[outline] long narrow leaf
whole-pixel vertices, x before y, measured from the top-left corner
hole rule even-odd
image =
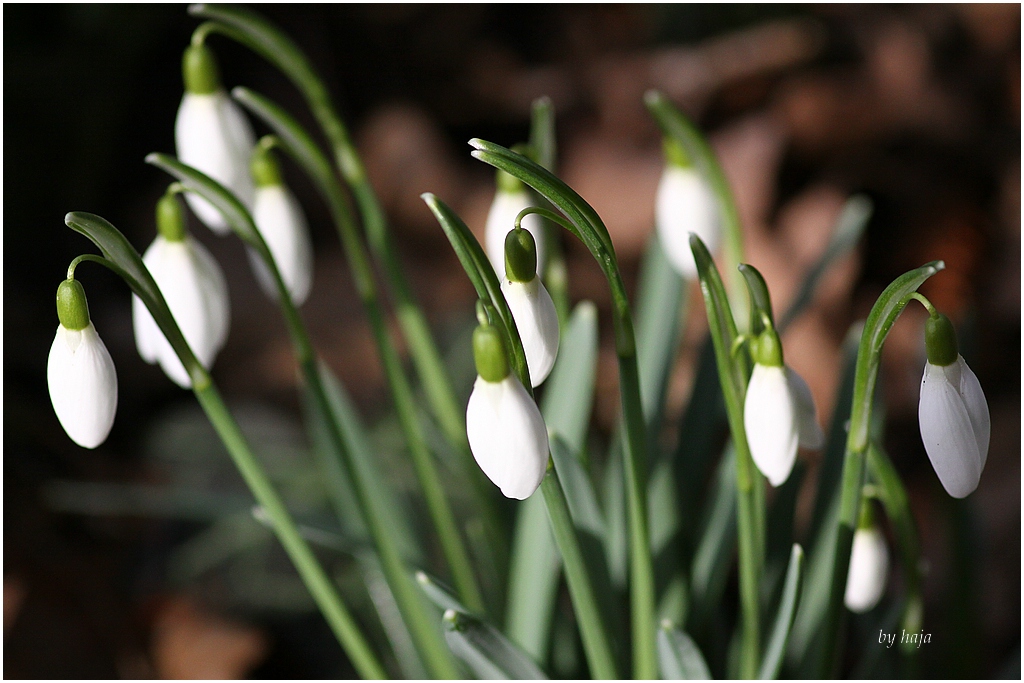
[[[658,633],[658,653],[662,680],[711,680],[712,676],[705,660],[699,648],[686,632],[673,627],[670,621],[663,621]]]
[[[468,665],[478,678],[490,680],[546,680],[547,677],[526,654],[491,626],[477,618],[454,609],[450,609],[445,612],[443,620],[445,631],[445,638],[449,647],[456,656]]]
[[[770,635],[758,675],[759,679],[773,679],[777,678],[783,662],[787,643],[792,627],[799,600],[802,577],[803,550],[799,544],[793,544],[784,587],[776,618]]]

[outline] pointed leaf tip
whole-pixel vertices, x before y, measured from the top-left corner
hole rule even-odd
[[[484,141],[479,138],[473,138],[467,143],[471,146],[478,150],[483,148]]]

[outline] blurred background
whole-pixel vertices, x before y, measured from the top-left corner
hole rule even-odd
[[[393,224],[409,274],[464,395],[471,385],[472,289],[419,193],[434,191],[481,234],[494,186],[492,170],[470,158],[466,140],[477,136],[510,146],[527,138],[531,100],[550,95],[557,111],[560,175],[605,218],[631,287],[652,226],[654,196],[662,165],[659,133],[641,103],[645,89],[659,88],[707,131],[738,196],[749,261],[765,274],[777,310],[785,310],[806,270],[823,251],[842,202],[854,192],[870,196],[876,210],[859,247],[830,271],[811,306],[784,336],[788,360],[809,382],[826,425],[838,386],[842,339],[894,276],[936,258],[948,266],[922,290],[958,326],[962,352],[984,386],[992,416],[991,452],[977,492],[961,502],[944,495],[920,442],[916,402],[924,360],[922,308],[910,306],[888,337],[881,382],[887,417],[885,444],[907,486],[927,561],[925,631],[934,634],[920,672],[928,678],[1020,677],[1020,284],[1020,6],[523,5],[259,6],[302,47],[328,83]],[[248,494],[193,401],[134,351],[128,288],[101,267],[80,267],[94,321],[118,368],[120,404],[111,437],[93,452],[68,440],[48,403],[44,365],[57,323],[53,296],[70,260],[92,246],[62,224],[63,214],[76,209],[104,215],[142,252],[155,236],[153,208],[170,179],[142,161],[150,151],[173,152],[173,122],[181,96],[180,57],[197,22],[180,6],[4,5],[4,676],[11,678],[350,677],[351,669],[268,531],[250,520]],[[217,238],[193,221],[194,234],[210,248],[228,275],[234,319],[213,375],[293,504],[315,509],[323,495],[311,473],[287,334],[278,314],[258,289],[238,240]],[[318,349],[353,394],[399,490],[415,486],[398,441],[373,343],[325,207],[294,167],[285,170],[310,219],[317,254],[313,294],[303,310]],[[603,277],[582,245],[566,239],[571,298],[597,301],[604,337],[593,425],[607,440],[617,411],[617,378]],[[288,82],[259,58],[215,35],[225,85],[245,85],[280,102],[312,129],[312,119]],[[690,292],[692,318],[669,389],[669,417],[684,408],[706,326],[696,290]],[[808,489],[797,510],[806,519],[814,492]],[[338,568],[343,584],[361,577]]]

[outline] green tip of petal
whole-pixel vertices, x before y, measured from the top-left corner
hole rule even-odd
[[[86,328],[90,322],[87,298],[83,287],[77,280],[69,279],[64,281],[59,285],[56,298],[58,317],[62,326],[69,330],[80,330]]]
[[[182,64],[183,78],[186,92],[192,94],[211,94],[220,89],[220,83],[219,70],[213,52],[204,44],[191,45],[184,51]]]
[[[925,344],[929,363],[939,366],[947,366],[956,362],[958,355],[958,346],[955,331],[951,322],[947,316],[938,312],[935,316],[930,316],[925,325]]]
[[[521,228],[511,230],[506,236],[505,243],[505,268],[508,279],[515,282],[530,282],[536,277],[537,265],[537,255],[535,239],[529,231]]]
[[[186,227],[184,210],[181,201],[175,193],[167,192],[158,202],[156,208],[156,223],[159,234],[166,240],[170,242],[179,242],[183,241],[187,232]]]
[[[489,382],[499,382],[505,379],[509,374],[508,360],[501,335],[493,325],[481,325],[474,330],[473,341],[474,359],[479,376]]]

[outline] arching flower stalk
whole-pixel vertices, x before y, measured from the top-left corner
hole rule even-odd
[[[157,237],[144,254],[143,261],[162,292],[169,308],[189,345],[202,365],[209,369],[226,341],[230,317],[230,306],[226,281],[219,266],[204,246],[187,233],[182,205],[170,190],[157,204]],[[136,295],[132,297],[133,324],[137,347],[141,357],[149,363],[158,363],[167,375],[182,388],[189,388],[192,380],[144,304]]]
[[[946,316],[936,311],[928,304],[931,314],[925,328],[927,360],[921,384],[919,410],[919,423],[922,440],[931,463],[945,490],[954,498],[964,498],[976,489],[986,462],[990,439],[990,415],[986,399],[977,377],[958,353],[956,336],[952,324]]]
[[[550,374],[557,356],[559,344],[559,331],[557,315],[551,296],[537,275],[537,251],[534,236],[527,230],[517,228],[507,232],[504,249],[505,276],[502,280],[501,287],[520,334],[533,387],[539,386]]]
[[[657,191],[655,210],[655,223],[659,241],[669,261],[678,273],[689,279],[697,278],[697,270],[689,240],[689,234],[694,233],[701,239],[712,254],[717,250],[721,239],[721,219],[718,200],[707,182],[692,164],[682,147],[672,138],[666,137],[663,144],[666,162]]]
[[[91,321],[84,289],[80,283],[70,277],[58,287],[57,298],[59,325],[48,355],[47,376],[50,397],[57,417],[68,436],[80,446],[91,449],[105,441],[112,427],[117,408],[118,394],[116,371],[110,355]]]
[[[212,51],[203,44],[194,44],[185,50],[183,58],[183,73],[185,92],[178,111],[175,126],[175,135],[178,160],[203,172],[232,191],[247,208],[252,206],[254,194],[253,183],[249,173],[249,158],[255,143],[255,137],[248,121],[241,110],[230,98],[221,85],[217,64]],[[227,235],[231,230],[221,213],[204,198],[191,194],[186,197],[190,207],[208,228],[221,235]]]
[[[885,538],[875,521],[870,499],[862,500],[860,519],[853,538],[850,562],[844,600],[846,607],[856,613],[864,613],[874,608],[883,595],[887,580],[889,564],[889,554]]]
[[[499,170],[496,174],[496,193],[488,214],[485,231],[485,246],[488,257],[499,279],[503,281],[506,275],[505,248],[506,236],[515,223],[516,218],[522,210],[535,205],[527,186],[511,175]],[[536,245],[536,256],[535,273],[543,273],[545,262],[545,231],[543,221],[538,215],[530,214],[521,221],[521,226],[530,232]]]
[[[252,214],[253,219],[274,259],[294,304],[298,306],[305,302],[311,289],[313,276],[313,253],[307,221],[301,206],[282,180],[279,165],[270,148],[269,138],[264,138],[253,152],[251,164],[252,176],[256,186]],[[250,263],[261,287],[268,296],[276,300],[278,291],[269,269],[257,253],[251,247],[248,251]]]
[[[824,434],[817,422],[812,395],[805,381],[794,371],[783,363],[781,343],[775,331],[769,324],[753,342],[754,368],[750,378],[744,404],[744,425],[753,461],[774,487],[781,486],[788,478],[795,463],[798,445],[815,450],[824,444]]]
[[[473,456],[481,469],[506,497],[521,500],[528,498],[537,490],[546,473],[549,454],[548,436],[545,423],[536,404],[519,381],[510,371],[504,344],[498,330],[486,322],[485,316],[473,337],[474,357],[478,374],[467,408],[466,418],[468,439]]]

